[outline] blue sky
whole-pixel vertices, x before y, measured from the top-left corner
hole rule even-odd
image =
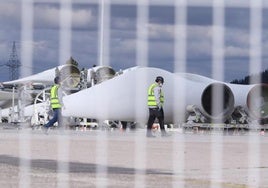
[[[78,3],[72,3],[71,52],[64,54],[64,58],[59,58],[61,53],[60,44],[60,5],[59,1],[53,1],[56,3],[46,3],[44,0],[33,4],[33,16],[32,41],[25,41],[22,37],[22,1],[16,0],[6,1],[2,0],[0,6],[0,58],[1,64],[5,64],[8,60],[10,55],[13,41],[16,41],[18,54],[21,58],[22,45],[28,44],[33,50],[32,57],[32,66],[23,64],[21,68],[28,69],[33,73],[37,73],[64,63],[63,59],[67,60],[70,55],[79,62],[80,67],[90,68],[94,64],[99,64],[99,36],[100,32],[99,22],[100,20],[99,7],[95,0],[92,4]],[[249,57],[250,53],[250,26],[251,12],[249,7],[231,7],[229,6],[225,8],[224,24],[224,55],[223,80],[228,82],[234,79],[240,79],[250,73]],[[213,77],[213,48],[213,7],[209,6],[198,6],[188,5],[187,9],[186,36],[186,72],[194,73],[209,77]],[[112,4],[110,8],[110,25],[104,27],[110,27],[109,54],[109,61],[111,66],[116,70],[128,68],[137,65],[137,33],[139,25],[137,23],[137,5],[128,5]],[[148,31],[148,66],[157,67],[173,72],[175,69],[175,57],[174,53],[183,49],[175,49],[175,8],[171,5],[155,5],[151,4],[149,8],[148,22],[143,29]],[[268,68],[267,54],[268,48],[268,20],[266,19],[268,15],[268,8],[262,8],[262,42],[260,48],[262,53],[261,62],[261,71]],[[5,65],[0,68],[0,82],[9,79],[8,69]]]

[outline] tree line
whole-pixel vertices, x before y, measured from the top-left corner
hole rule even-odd
[[[243,79],[236,79],[230,82],[230,83],[237,84],[241,84],[246,85],[250,84],[250,80],[257,80],[259,77],[261,81],[261,83],[265,83],[268,84],[268,71],[266,68],[266,70],[258,74],[256,74],[244,77]]]

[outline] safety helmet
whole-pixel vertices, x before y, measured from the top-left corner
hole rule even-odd
[[[157,76],[155,80],[155,82],[157,82],[162,81],[160,82],[164,83],[164,78],[161,76]]]
[[[57,84],[59,84],[60,80],[60,78],[61,77],[57,76],[54,78],[54,83]]]

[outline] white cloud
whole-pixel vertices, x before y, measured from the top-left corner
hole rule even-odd
[[[60,22],[59,24],[60,18],[60,11],[59,7],[55,6],[43,5],[38,5],[40,6],[35,6],[34,10],[35,22],[35,26],[36,26],[40,28],[59,28]],[[90,8],[86,9],[80,9],[64,10],[60,10],[65,12],[62,13],[67,15],[66,16],[70,14],[71,16],[71,20],[70,20],[73,27],[78,28],[87,28],[96,24],[96,19],[91,9]]]
[[[1,1],[0,12],[1,17],[17,18],[19,18],[18,13],[22,12],[21,11],[21,6],[20,8],[19,3],[9,2],[5,2]]]
[[[20,28],[21,16],[20,17],[21,11],[21,7],[19,3],[9,2],[1,2],[0,7],[0,18],[1,30],[8,30]]]
[[[48,28],[52,28],[50,27],[57,28],[59,27],[59,10],[57,7],[49,6],[37,6],[35,7],[34,8],[34,21],[35,27]]]
[[[212,50],[212,43],[211,29],[213,29],[209,26],[188,26],[187,29],[187,53],[189,57],[193,57],[198,58],[211,56]]]
[[[235,29],[229,28],[226,30],[226,34],[225,38],[226,42],[225,47],[225,56],[229,58],[232,57],[238,57],[242,58],[244,57],[248,57],[249,53],[249,33],[247,30],[239,29]]]
[[[170,25],[166,24],[167,25],[159,24],[149,24],[148,26],[149,34],[149,38],[154,39],[159,39],[163,40],[172,39],[174,38],[174,25]]]
[[[188,54],[189,56],[198,58],[199,57],[208,57],[208,56],[212,57],[212,53],[213,53],[212,49],[213,37],[212,38],[213,31],[212,27],[208,26],[188,26],[187,33],[187,46]],[[239,29],[225,28],[225,34],[224,38],[225,42],[225,57],[229,58],[232,57],[239,57],[241,58],[248,57],[249,49],[249,32],[242,29]]]
[[[225,38],[227,42],[227,43],[231,43],[238,46],[244,47],[248,47],[249,45],[249,32],[248,30],[240,29],[227,28],[226,27]]]
[[[229,58],[232,57],[238,57],[242,58],[244,57],[248,57],[249,53],[249,50],[247,49],[236,46],[226,46],[225,49],[225,56]]]
[[[113,29],[128,30],[132,30],[136,29],[136,24],[134,19],[127,18],[117,17],[116,18],[112,18],[111,21],[111,28]]]
[[[73,25],[75,27],[87,27],[91,25],[95,22],[96,18],[95,17],[90,9],[84,10],[86,9],[81,9],[79,10],[74,10],[72,15]]]
[[[119,55],[117,56],[121,56],[123,55],[127,57],[130,53],[131,54],[135,53],[136,47],[136,40],[134,39],[115,39],[117,40],[113,40],[113,45],[112,43],[113,48],[111,48],[111,54],[115,55],[115,56]]]

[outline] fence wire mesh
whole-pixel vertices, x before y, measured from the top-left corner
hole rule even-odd
[[[92,42],[96,47],[91,47],[81,44],[81,48],[85,47],[85,59],[89,59],[90,63],[86,62],[86,66],[90,67],[94,61],[99,65],[114,66],[115,56],[128,60],[123,55],[129,56],[128,65],[139,66],[153,66],[164,67],[173,73],[186,72],[190,70],[199,71],[190,66],[199,66],[203,62],[202,58],[199,65],[190,62],[192,53],[197,56],[202,54],[196,54],[192,51],[197,43],[191,41],[190,37],[194,37],[193,33],[205,38],[202,42],[208,41],[208,46],[204,46],[200,53],[206,53],[211,57],[206,57],[211,63],[204,65],[209,67],[200,73],[210,72],[210,77],[223,82],[230,79],[226,78],[231,63],[225,55],[233,53],[229,49],[237,50],[236,46],[227,46],[231,39],[231,32],[237,32],[236,28],[230,31],[228,23],[232,24],[232,19],[238,19],[242,22],[247,22],[243,32],[245,36],[249,59],[248,70],[243,70],[251,74],[260,73],[265,65],[262,61],[264,48],[262,43],[264,34],[264,26],[263,13],[268,6],[268,2],[260,0],[175,0],[64,0],[57,1],[50,0],[21,0],[21,56],[21,77],[32,75],[34,71],[28,68],[34,66],[35,50],[31,44],[38,40],[37,31],[41,26],[37,24],[39,6],[54,7],[58,11],[58,18],[48,15],[49,19],[59,20],[53,27],[58,29],[58,37],[54,36],[49,37],[58,41],[58,59],[54,59],[55,66],[62,65],[79,47],[73,40],[79,38],[79,33],[74,34],[79,24],[83,24],[85,14],[78,15],[79,20],[75,19],[78,8],[85,10],[94,7],[89,19],[93,19],[93,25],[85,26],[86,35],[82,35],[78,41],[83,44],[83,36],[86,42]],[[156,179],[150,161],[152,145],[153,140],[147,140],[144,133],[137,130],[133,140],[134,144],[128,144],[134,154],[131,158],[133,162],[128,161],[121,172],[135,177],[125,177],[134,182],[131,186],[139,188],[144,187],[155,187],[162,186],[157,173],[165,175],[169,182],[165,187],[188,187],[190,181],[195,186],[200,185],[204,187],[228,187],[230,183],[223,183],[231,167],[225,164],[225,144],[228,144],[222,131],[217,130],[205,136],[209,139],[204,141],[202,136],[197,139],[202,143],[208,145],[208,151],[206,167],[202,166],[204,171],[193,167],[188,160],[189,154],[193,151],[188,151],[189,138],[187,134],[173,135],[170,142],[161,140],[159,148],[152,148],[161,153],[165,153],[165,149],[169,148],[170,155],[158,161],[165,160],[172,161],[169,165],[169,174],[162,171],[155,172]],[[116,162],[110,164],[111,158],[123,157],[125,156],[118,156],[110,150],[110,134],[105,131],[99,131],[94,138],[84,138],[85,135],[80,135],[85,142],[94,142],[95,146],[83,144],[84,150],[95,150],[95,156],[86,156],[95,159],[95,164],[87,164],[85,158],[85,168],[96,168],[92,171],[84,169],[85,173],[89,171],[95,175],[96,181],[91,177],[81,180],[84,184],[75,184],[70,178],[75,172],[72,166],[75,161],[72,161],[73,154],[71,148],[74,140],[78,139],[74,133],[67,132],[63,134],[56,134],[55,144],[57,146],[56,166],[55,170],[57,175],[56,183],[51,183],[55,187],[129,187],[130,184],[116,185],[115,176],[124,176],[116,172]],[[33,162],[38,156],[32,156],[32,140],[37,140],[30,130],[22,130],[19,136],[19,187],[35,187],[33,171],[36,166]],[[246,170],[245,180],[240,185],[246,185],[250,187],[264,187],[260,168],[263,154],[260,146],[263,139],[254,133],[246,137],[247,156],[247,164],[243,166]],[[186,83],[182,81],[178,84],[183,86],[181,91],[174,91],[174,96],[179,96],[183,100],[173,102],[177,108],[184,109],[186,102]],[[223,88],[212,93],[213,102],[212,114],[223,108],[222,98]],[[149,79],[145,74],[134,84],[137,99],[145,89],[141,83]],[[233,11],[249,11],[248,18],[229,18],[227,14]],[[127,13],[121,23],[115,23],[113,19],[125,10],[131,12],[129,17]],[[201,8],[206,18],[196,18],[200,23],[193,24],[191,19]],[[157,55],[165,52],[171,54],[169,58],[163,59],[163,63],[155,63]],[[103,106],[94,107],[99,112],[108,115],[109,102]],[[197,178],[207,176],[206,180],[194,182],[193,178],[189,178],[189,173],[195,174]],[[125,47],[131,48],[118,52],[117,46],[125,42]],[[117,140],[113,137],[120,147],[120,142],[131,142],[125,137]],[[174,124],[184,116],[180,114],[174,114]],[[164,43],[169,42],[164,48],[156,49],[159,41]],[[128,31],[119,31],[125,23],[130,25]],[[139,102],[136,102],[135,116],[138,120],[139,108]],[[261,78],[255,76],[251,83],[259,83]],[[124,41],[120,34],[130,36],[129,41]],[[128,68],[123,64],[116,64],[117,68]],[[196,156],[193,162],[195,164],[202,156]],[[154,35],[157,29],[161,32],[159,37]],[[165,20],[167,13],[171,20]],[[199,170],[206,174],[198,175]],[[165,142],[172,145],[164,147]],[[86,57],[91,55],[95,53],[94,57]],[[183,115],[187,113],[185,108]],[[130,171],[130,165],[134,170]],[[94,43],[92,39],[97,39]],[[260,90],[256,95],[260,95]],[[127,153],[125,157],[130,157]],[[263,169],[265,173],[266,165]],[[148,182],[153,180],[153,184]]]

